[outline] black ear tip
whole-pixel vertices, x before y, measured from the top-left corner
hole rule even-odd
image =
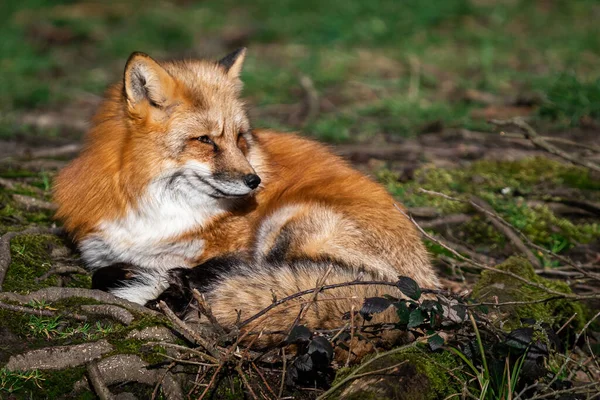
[[[231,68],[238,58],[246,52],[247,48],[245,47],[241,47],[230,53],[218,61],[218,64],[224,67],[226,71],[227,71]]]

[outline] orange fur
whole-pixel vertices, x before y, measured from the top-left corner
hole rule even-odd
[[[80,244],[95,237],[111,249],[107,263],[131,261],[124,258],[130,247],[136,247],[136,257],[142,257],[147,245],[149,253],[162,244],[161,263],[151,267],[163,270],[179,267],[192,267],[210,258],[232,252],[245,252],[258,264],[274,258],[280,262],[293,264],[297,259],[328,260],[335,268],[327,283],[357,279],[361,273],[368,279],[396,280],[399,275],[410,276],[424,287],[436,287],[438,283],[418,234],[411,222],[396,209],[394,200],[383,187],[352,168],[323,145],[295,135],[265,130],[251,130],[239,95],[241,84],[238,77],[244,53],[240,52],[224,66],[208,61],[157,62],[136,52],[127,63],[123,83],[113,86],[95,118],[81,155],[59,174],[55,188],[55,199],[59,206],[57,216]],[[215,315],[228,325],[235,323],[236,308],[248,316],[271,303],[273,292],[280,298],[315,286],[318,271],[284,269],[267,277],[258,270],[255,277],[229,277],[211,292]],[[313,327],[338,327],[340,314],[360,305],[363,298],[382,294],[382,288],[357,286],[331,291],[324,298],[335,296],[345,298],[339,303],[325,301],[310,305],[304,321]],[[262,180],[261,186],[247,195],[209,193],[206,201],[213,206],[179,204],[188,197],[194,201],[214,185],[239,191],[241,179],[249,174],[258,174]],[[182,227],[164,235],[152,232],[146,239],[139,238],[154,227],[152,217],[164,230],[171,226],[160,208],[179,207],[187,213],[177,223]],[[297,301],[291,310],[274,312],[263,318],[261,324],[270,329],[286,329],[297,314],[300,306]],[[178,188],[187,192],[161,207],[163,192],[152,187],[181,178],[183,183]],[[186,175],[194,167],[213,183],[204,185]],[[169,246],[184,248],[170,259]],[[203,217],[195,220],[194,207],[201,209]],[[111,243],[113,233],[121,235],[119,241]],[[147,215],[146,210],[152,206],[158,208]],[[389,321],[393,314],[378,316]]]

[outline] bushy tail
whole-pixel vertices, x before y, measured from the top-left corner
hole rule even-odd
[[[305,325],[313,332],[317,330],[334,331],[349,327],[351,323],[358,329],[364,324],[371,325],[393,323],[398,321],[393,307],[383,312],[375,314],[371,320],[365,321],[359,313],[366,298],[381,297],[387,294],[396,297],[403,296],[394,285],[366,284],[371,281],[381,281],[382,277],[354,271],[348,267],[332,262],[303,261],[260,264],[247,263],[234,258],[218,258],[191,270],[187,278],[190,288],[195,288],[204,294],[213,314],[221,325],[228,327],[238,326],[249,342],[258,347],[276,344],[286,337],[294,325]],[[389,332],[378,335],[377,340],[395,341],[400,334],[397,330],[393,335]],[[353,345],[353,353],[370,351],[371,343],[361,343],[362,348]]]

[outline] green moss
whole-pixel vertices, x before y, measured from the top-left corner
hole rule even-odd
[[[575,329],[580,329],[585,323],[585,314],[583,306],[579,303],[568,299],[561,299],[540,303],[511,306],[505,306],[501,308],[503,328],[510,330],[521,326],[521,319],[532,319],[538,322],[544,322],[556,327],[562,326],[573,314],[577,313],[577,317],[569,325]],[[500,302],[517,301],[534,301],[552,297],[548,293],[538,288],[529,285],[516,278],[494,271],[484,271],[473,289],[473,297],[479,301],[496,301]],[[572,293],[567,284],[542,278],[536,275],[532,266],[526,259],[514,256],[495,268],[499,270],[512,272],[534,283],[539,284],[556,291],[568,294]]]
[[[38,289],[44,287],[56,286],[57,282],[57,277],[52,277],[40,282],[35,282],[35,278],[39,277],[51,268],[50,250],[52,246],[60,245],[59,239],[51,235],[22,235],[14,238],[11,242],[11,252],[12,260],[5,279],[4,286],[4,290],[9,291],[29,291]]]
[[[466,201],[470,195],[476,195],[490,204],[496,212],[536,243],[556,252],[567,250],[578,243],[586,243],[600,238],[600,224],[596,221],[585,221],[577,223],[558,217],[547,206],[532,206],[526,201],[531,198],[536,199],[537,193],[547,192],[548,187],[566,187],[590,189],[600,185],[600,181],[593,180],[588,172],[578,167],[571,166],[542,157],[535,157],[514,161],[495,161],[483,160],[455,169],[446,169],[431,167],[425,167],[415,172],[414,180],[407,183],[399,183],[397,174],[385,169],[378,172],[378,177],[399,200],[408,207],[428,206],[437,208],[441,214],[450,214],[472,212],[470,205],[422,193],[417,189],[422,188],[450,195]],[[462,240],[473,245],[502,247],[506,242],[504,235],[490,225],[488,219],[477,217],[461,226]],[[593,192],[586,192],[592,199],[600,195]],[[549,265],[551,260],[544,260]]]
[[[375,381],[371,381],[369,377],[350,381],[335,394],[340,398],[357,400],[362,399],[374,399],[389,398],[410,400],[417,399],[433,399],[444,398],[461,392],[462,388],[461,383],[447,372],[453,369],[453,374],[463,381],[463,377],[460,371],[461,363],[454,354],[445,351],[432,353],[415,349],[409,349],[402,352],[383,357],[374,361],[359,373],[366,373],[390,367],[397,365],[398,370],[388,376],[383,376]],[[346,378],[355,368],[344,368],[338,371],[334,384]],[[367,379],[363,382],[359,382],[363,379]],[[365,359],[363,363],[369,360]]]
[[[10,372],[4,369],[0,369],[0,399],[3,393],[10,393],[12,399],[53,399],[69,397],[73,390],[73,386],[78,380],[82,379],[85,373],[85,366],[56,371],[40,371],[36,370],[24,372]],[[79,394],[78,399],[95,399],[91,392]]]

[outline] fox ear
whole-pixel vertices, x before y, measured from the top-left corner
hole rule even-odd
[[[218,64],[224,68],[228,76],[232,78],[238,78],[241,72],[246,52],[246,48],[242,47],[229,54],[220,60],[219,59]]]
[[[149,102],[151,105],[161,107],[167,102],[172,92],[174,81],[170,74],[154,60],[145,53],[137,52],[133,52],[126,63],[124,75],[124,91],[127,98],[131,105],[135,105],[145,100]]]

